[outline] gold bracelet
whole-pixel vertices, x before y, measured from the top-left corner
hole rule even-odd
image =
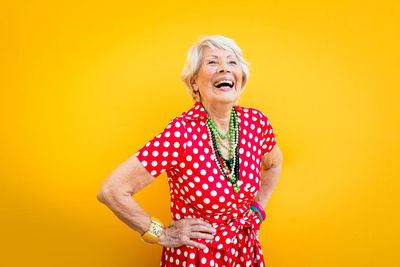
[[[150,244],[156,244],[163,230],[163,226],[164,227],[161,221],[155,217],[151,217],[151,223],[149,229],[142,235],[142,239],[144,242]]]

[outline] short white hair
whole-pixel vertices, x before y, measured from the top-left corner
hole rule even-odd
[[[242,90],[246,86],[248,81],[249,75],[249,70],[247,66],[251,64],[245,60],[242,55],[242,52],[238,45],[231,39],[220,35],[211,35],[202,37],[195,45],[191,46],[188,52],[187,56],[182,73],[181,74],[181,79],[186,87],[189,94],[194,102],[200,101],[200,97],[199,92],[194,90],[191,84],[192,79],[197,75],[201,66],[204,51],[206,47],[213,49],[221,48],[227,50],[232,51],[238,59],[238,63],[242,70]]]

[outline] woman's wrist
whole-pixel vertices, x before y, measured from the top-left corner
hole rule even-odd
[[[147,243],[152,244],[158,243],[159,239],[163,232],[164,227],[163,223],[159,219],[155,217],[151,217],[151,222],[149,227],[147,231],[143,233],[141,237],[143,241]]]
[[[162,232],[158,239],[157,244],[163,246],[166,244],[167,237],[166,234],[166,227],[164,227]]]
[[[260,217],[261,221],[264,221],[266,217],[265,211],[264,210],[261,205],[257,202],[256,201],[252,201],[250,204],[251,209],[254,211],[258,212]]]
[[[140,235],[143,236],[149,229],[151,225],[152,221],[150,216],[148,216],[148,221],[145,225],[143,229],[142,227],[141,230]]]

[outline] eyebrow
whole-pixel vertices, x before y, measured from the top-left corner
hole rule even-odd
[[[214,55],[209,55],[206,57],[213,57],[218,58],[218,56]],[[233,55],[229,55],[229,56],[226,57],[232,57],[237,58]]]

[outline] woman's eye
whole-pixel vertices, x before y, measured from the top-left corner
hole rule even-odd
[[[236,61],[230,61],[230,63],[237,64]]]
[[[216,61],[210,61],[209,64],[212,63],[216,63]]]

